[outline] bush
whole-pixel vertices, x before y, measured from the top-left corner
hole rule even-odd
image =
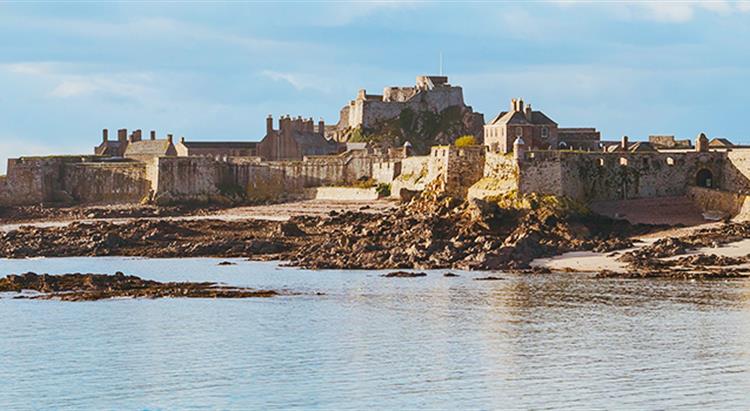
[[[391,185],[386,183],[381,183],[377,185],[376,190],[376,191],[380,197],[389,197],[391,194]]]
[[[472,135],[465,135],[458,138],[457,138],[454,144],[457,147],[463,147],[476,145],[476,138]]]

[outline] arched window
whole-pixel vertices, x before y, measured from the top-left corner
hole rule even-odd
[[[515,131],[516,135],[516,137],[522,137],[523,135],[523,128],[519,126],[520,127],[516,127]]]
[[[713,187],[713,176],[711,171],[707,169],[701,169],[696,176],[696,185],[700,187],[711,188]]]
[[[549,128],[546,126],[542,126],[541,133],[541,137],[544,139],[548,138],[549,134]]]

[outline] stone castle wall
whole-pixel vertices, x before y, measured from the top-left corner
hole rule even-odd
[[[726,153],[727,160],[724,164],[723,171],[723,177],[720,187],[725,190],[745,194],[750,194],[750,149],[735,149]]]
[[[342,109],[340,115],[339,126],[354,128],[360,127],[369,128],[380,122],[398,117],[404,109],[408,108],[417,111],[430,111],[439,113],[451,106],[464,106],[463,94],[461,87],[436,87],[430,90],[423,90],[415,93],[400,91],[398,95],[399,99],[409,97],[407,101],[388,101],[358,98]],[[386,91],[386,96],[395,93]]]
[[[534,192],[568,197],[582,201],[596,201],[686,195],[688,187],[696,184],[697,175],[700,170],[709,170],[713,176],[712,181],[715,186],[719,186],[723,180],[725,161],[724,153],[701,153],[695,152],[673,153],[620,153],[614,154],[561,152],[551,151],[547,152],[527,152],[519,167],[519,191],[525,193]]]
[[[129,163],[90,163],[68,164],[63,169],[63,185],[60,189],[70,196],[71,201],[78,204],[104,204],[137,203],[148,197],[151,189],[151,182],[147,179],[146,164],[135,162]]]
[[[303,197],[305,188],[333,185],[346,185],[361,179],[371,177],[373,164],[381,159],[362,151],[355,151],[334,156],[309,157],[302,161],[261,162],[252,159],[230,157],[225,160],[216,160],[208,158],[158,158],[156,162],[158,184],[155,190],[157,203],[190,202],[207,202],[218,196],[242,194],[248,200],[254,201],[275,200]]]

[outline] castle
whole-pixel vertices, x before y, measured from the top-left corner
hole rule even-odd
[[[264,137],[258,142],[176,141],[171,133],[160,139],[154,130],[144,139],[141,130],[118,129],[116,139],[110,139],[106,128],[93,155],[9,158],[7,176],[0,177],[0,206],[52,203],[75,204],[100,204],[154,202],[158,204],[225,201],[279,201],[310,196],[320,187],[345,187],[366,180],[389,186],[392,197],[403,197],[431,186],[457,197],[480,198],[511,193],[535,193],[563,196],[583,202],[690,195],[703,209],[721,210],[732,215],[744,213],[750,188],[750,149],[720,138],[710,140],[702,133],[694,141],[676,139],[672,136],[650,136],[648,141],[604,140],[594,127],[563,128],[542,111],[536,111],[519,99],[512,99],[508,110],[500,112],[485,124],[477,137],[477,145],[460,147],[448,144],[433,146],[426,155],[415,155],[409,143],[391,147],[347,141],[353,130],[374,127],[379,123],[397,118],[406,109],[439,113],[454,106],[467,110],[460,87],[450,86],[445,76],[419,76],[414,87],[387,87],[382,95],[369,95],[363,90],[341,110],[339,123],[328,127],[322,119],[316,125],[311,118],[281,116],[275,129],[273,117],[267,117]]]

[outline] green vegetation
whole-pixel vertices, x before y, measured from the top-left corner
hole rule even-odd
[[[451,144],[455,136],[466,135],[472,131],[464,123],[465,112],[463,107],[455,106],[447,108],[440,113],[436,113],[429,111],[415,111],[409,108],[403,109],[398,117],[378,123],[375,127],[365,129],[357,128],[350,131],[349,142],[367,142],[378,143],[392,147],[400,147],[407,141],[411,143],[413,152],[418,155],[424,155],[429,153],[430,147],[439,144]]]
[[[376,190],[376,191],[380,197],[389,197],[391,194],[391,185],[386,183],[381,183],[377,185]]]
[[[498,206],[504,209],[521,210],[530,210],[541,211],[557,215],[586,215],[591,212],[586,205],[580,202],[565,196],[545,195],[534,193],[520,195],[517,190],[512,190],[497,196],[489,198],[486,201],[496,202]]]
[[[351,187],[358,188],[367,189],[375,187],[377,184],[376,180],[375,180],[371,178],[366,178],[368,179],[361,179],[356,181],[352,183]]]
[[[472,146],[477,145],[476,138],[472,135],[465,135],[456,139],[456,140],[454,144],[456,147],[461,147]]]

